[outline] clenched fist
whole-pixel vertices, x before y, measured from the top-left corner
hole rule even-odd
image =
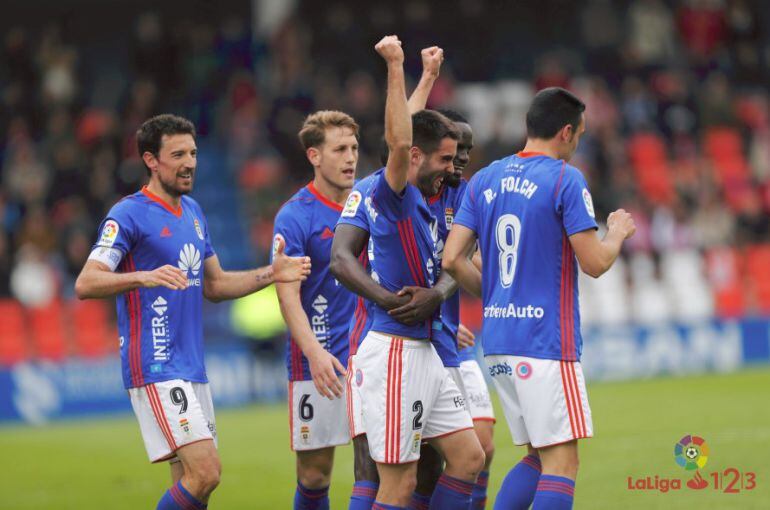
[[[422,49],[421,53],[423,69],[423,74],[429,75],[435,78],[439,76],[440,68],[443,61],[443,49],[434,45],[433,47]]]
[[[617,232],[623,235],[625,240],[634,235],[636,228],[634,221],[630,213],[627,212],[623,209],[619,209],[608,215],[607,224],[608,230],[612,232]]]
[[[396,35],[384,36],[375,46],[375,49],[383,58],[388,64],[401,64],[404,60],[404,54],[401,46],[401,42]]]

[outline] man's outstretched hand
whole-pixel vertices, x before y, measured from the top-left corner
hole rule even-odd
[[[274,240],[274,254],[272,266],[274,282],[287,283],[306,280],[311,271],[311,261],[310,257],[290,257],[285,254],[285,240],[279,233]]]

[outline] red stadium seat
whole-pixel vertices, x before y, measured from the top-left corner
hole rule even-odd
[[[72,320],[74,344],[74,354],[86,357],[102,357],[110,351],[110,345],[114,344],[117,339],[117,335],[113,336],[107,302],[102,300],[87,300],[83,301],[75,300],[69,304]]]
[[[739,133],[736,129],[728,127],[713,127],[706,132],[703,142],[705,153],[716,169],[716,174],[725,189],[740,187],[748,181],[750,172],[748,163],[745,158],[742,141]]]
[[[669,164],[664,142],[658,135],[650,133],[642,133],[633,136],[629,141],[627,146],[628,154],[640,191],[653,203],[670,203],[674,196],[674,188]]]
[[[742,257],[740,251],[727,247],[713,249],[706,253],[706,263],[708,278],[714,293],[715,308],[718,316],[724,318],[733,318],[742,316],[748,307],[746,299],[747,293],[742,275]]]
[[[49,360],[63,360],[67,354],[67,345],[64,324],[64,307],[60,300],[55,300],[45,306],[28,309],[30,326],[36,357]]]
[[[747,249],[745,264],[748,281],[748,286],[751,290],[757,306],[760,312],[765,313],[770,312],[770,244],[755,245]]]
[[[637,166],[652,163],[659,163],[667,160],[667,155],[665,146],[663,141],[658,134],[651,133],[640,133],[632,136],[629,140],[627,145],[629,156],[633,165]]]
[[[734,128],[728,127],[712,127],[707,130],[704,139],[704,148],[707,156],[714,160],[718,160],[729,159],[743,154],[742,144],[739,133]]]
[[[0,365],[9,365],[26,360],[29,356],[29,348],[23,307],[17,301],[9,299],[0,300],[0,333]]]

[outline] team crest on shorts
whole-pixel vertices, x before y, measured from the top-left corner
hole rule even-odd
[[[194,221],[194,225],[196,232],[196,233],[200,240],[204,240],[204,236],[199,222],[197,218],[195,218]]]
[[[419,433],[414,433],[413,437],[412,446],[412,452],[415,453],[419,451],[421,443],[421,434]]]
[[[361,370],[362,369],[357,369],[355,375],[356,385],[360,387],[362,385],[363,379],[363,374]]]
[[[189,434],[190,432],[189,423],[187,419],[183,418],[179,420],[180,427],[182,428],[185,433]]]
[[[303,444],[308,445],[310,444],[310,427],[307,425],[302,425],[300,429],[300,437]]]
[[[522,361],[516,365],[515,371],[517,376],[521,379],[527,379],[531,376],[532,372],[532,367],[528,362]]]

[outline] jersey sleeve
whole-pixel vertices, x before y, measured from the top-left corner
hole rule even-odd
[[[463,194],[458,194],[458,200],[460,203],[459,210],[455,216],[454,220],[454,224],[458,224],[478,233],[477,202],[475,191],[478,185],[478,174],[471,179]]]
[[[337,225],[346,224],[353,225],[370,233],[369,219],[367,213],[367,208],[363,202],[372,198],[364,193],[365,190],[355,187],[349,196],[342,212],[338,220]]]
[[[562,185],[558,193],[558,198],[556,202],[557,212],[561,215],[564,228],[568,236],[587,230],[598,228],[596,221],[592,198],[585,180],[581,173],[573,167],[567,166],[564,173]]]
[[[303,220],[303,215],[299,208],[290,203],[284,206],[279,212],[275,220],[273,237],[279,234],[285,239],[285,254],[292,257],[307,256],[306,242],[307,238],[306,225],[310,225],[308,221]],[[274,255],[274,249],[271,253],[271,262]]]
[[[135,220],[131,215],[128,206],[123,202],[118,202],[110,211],[99,227],[97,240],[92,249],[103,248],[110,248],[118,250],[125,256],[133,249],[138,235],[138,229]]]
[[[213,248],[213,245],[211,241],[210,234],[207,221],[204,216],[204,233],[205,243],[204,256],[204,260],[216,254]]]
[[[372,197],[378,209],[391,218],[399,219],[403,217],[409,209],[406,204],[411,198],[410,184],[407,184],[402,193],[397,193],[392,189],[388,183],[384,171],[376,180],[373,186],[372,193]]]

